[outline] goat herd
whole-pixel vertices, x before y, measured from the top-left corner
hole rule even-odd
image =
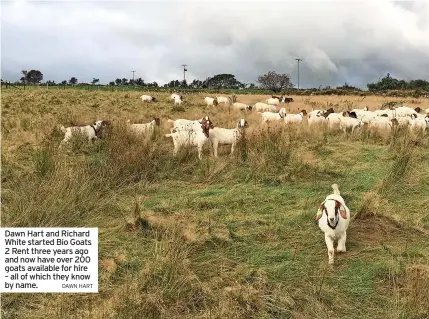
[[[366,126],[371,131],[390,131],[396,127],[405,127],[412,131],[420,132],[424,134],[429,131],[429,109],[423,110],[419,107],[414,109],[407,106],[402,106],[390,109],[381,109],[373,111],[369,111],[368,107],[336,113],[333,108],[322,110],[313,109],[308,113],[304,108],[299,114],[287,114],[284,107],[277,111],[277,105],[283,102],[288,103],[293,102],[293,98],[271,96],[265,102],[257,102],[253,106],[242,103],[233,102],[231,98],[219,96],[214,98],[205,97],[204,101],[207,106],[216,106],[222,103],[239,110],[251,111],[255,109],[260,116],[262,126],[269,123],[302,124],[307,116],[307,126],[320,125],[325,125],[331,130],[341,130],[345,133],[350,132],[352,133]],[[235,128],[223,128],[215,127],[209,117],[207,116],[197,120],[179,119],[175,120],[167,119],[172,125],[170,133],[164,136],[171,137],[174,145],[173,156],[177,153],[182,146],[195,146],[198,150],[198,155],[201,160],[203,146],[209,141],[213,148],[213,154],[217,157],[219,144],[231,145],[231,154],[233,153],[237,142],[242,135],[244,129],[249,126],[245,119],[240,119],[237,123]],[[96,121],[93,125],[77,126],[65,128],[61,125],[61,129],[65,135],[61,146],[71,138],[74,132],[79,132],[87,136],[89,140],[100,138],[103,128],[109,125],[109,121]],[[131,124],[129,119],[127,123],[131,131],[138,134],[152,134],[155,127],[160,125],[160,118],[154,118],[151,122],[144,124]],[[170,98],[176,104],[180,104],[183,100],[183,96],[173,92]],[[157,98],[147,95],[141,95],[141,101],[157,102]]]
[[[252,106],[246,104],[233,102],[230,98],[225,97],[205,98],[204,101],[207,106],[217,106],[220,102],[240,110],[250,111],[255,110],[260,114],[261,124],[265,125],[269,122],[277,124],[284,123],[289,125],[302,124],[305,117],[307,117],[307,126],[320,125],[325,125],[332,130],[338,129],[343,131],[352,133],[366,126],[372,130],[385,130],[390,131],[396,127],[402,127],[425,134],[429,131],[429,109],[423,110],[418,107],[414,109],[406,106],[389,109],[384,109],[369,111],[368,107],[335,113],[333,107],[326,110],[313,110],[308,113],[304,109],[298,114],[286,114],[286,108],[281,108],[278,112],[276,107],[280,102],[293,103],[293,98],[277,97],[273,96],[265,101],[267,103],[259,102]],[[196,120],[180,119],[166,121],[172,124],[170,132],[166,137],[171,137],[174,145],[173,156],[177,153],[182,146],[196,146],[198,150],[198,156],[201,160],[203,146],[209,141],[213,148],[214,156],[218,157],[218,144],[231,145],[231,154],[244,131],[249,126],[247,121],[243,118],[238,121],[235,128],[230,129],[215,127],[210,117],[206,116]],[[327,196],[320,206],[316,216],[319,227],[325,234],[325,240],[328,251],[328,260],[331,265],[334,261],[334,238],[338,239],[337,252],[346,252],[346,233],[350,219],[350,211],[341,195],[337,184],[332,184],[333,193]],[[109,125],[108,121],[100,120],[91,125],[61,128],[65,136],[60,146],[69,140],[76,131],[87,136],[89,140],[99,138],[103,128]],[[160,125],[160,118],[154,118],[151,122],[144,124],[131,124],[129,119],[127,123],[129,129],[136,134],[151,135],[155,127]],[[183,96],[175,93],[170,97],[174,104],[180,104],[183,100]],[[157,98],[147,95],[141,95],[142,101],[157,102]]]

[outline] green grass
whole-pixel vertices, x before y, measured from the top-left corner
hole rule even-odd
[[[171,156],[172,142],[159,134],[151,139],[141,140],[127,133],[122,123],[128,118],[144,120],[160,112],[163,119],[173,115],[171,105],[166,102],[143,109],[138,103],[138,93],[100,92],[96,95],[79,91],[64,92],[59,97],[43,91],[27,108],[35,115],[28,130],[17,124],[27,113],[19,108],[32,92],[5,96],[9,106],[4,120],[8,125],[2,148],[2,227],[99,227],[99,294],[2,294],[2,318],[354,318],[426,318],[429,314],[429,214],[427,209],[429,201],[429,140],[427,136],[412,144],[409,136],[385,140],[363,134],[345,138],[339,133],[284,128],[270,136],[249,134],[245,145],[240,145],[232,157],[225,152],[216,160],[206,152],[202,161],[198,160],[194,149],[181,151],[176,159]],[[352,212],[352,219],[348,233],[346,253],[336,255],[335,266],[329,266],[323,234],[314,221],[317,207],[331,191],[330,184],[339,183],[341,192]],[[55,127],[57,123],[69,123],[104,116],[116,122],[107,138],[89,146],[77,137],[66,153],[59,152],[57,146],[62,137]],[[178,117],[192,118],[206,112],[222,125],[232,125],[241,114],[201,110],[201,96],[191,98]],[[50,129],[44,129],[43,123],[51,116],[54,120]],[[42,106],[51,102],[53,113],[45,113]],[[258,120],[248,115],[249,124],[256,126]]]

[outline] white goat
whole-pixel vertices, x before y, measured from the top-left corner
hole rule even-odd
[[[332,184],[333,194],[327,196],[324,201],[320,206],[317,213],[316,218],[319,227],[325,234],[325,241],[328,251],[328,258],[329,264],[334,264],[334,241],[337,237],[338,241],[337,253],[342,252],[346,252],[346,232],[348,228],[350,220],[350,210],[346,205],[344,200],[341,195],[337,184]]]
[[[390,119],[387,117],[381,116],[377,116],[374,120],[370,122],[368,127],[372,130],[378,131],[380,130],[389,131],[395,126],[399,124],[397,119],[396,118]]]
[[[284,119],[284,117],[286,114],[286,109],[282,107],[278,113],[268,112],[266,112],[260,113],[262,118],[262,123],[266,123],[270,121],[276,121]]]
[[[329,108],[329,109],[325,111],[319,110],[312,110],[308,115],[308,125],[310,126],[314,125],[327,124],[327,117],[332,113],[334,113],[334,109],[333,108]]]
[[[158,100],[154,97],[147,95],[143,95],[139,98],[141,98],[142,102],[158,102]]]
[[[271,105],[261,102],[257,102],[253,107],[253,109],[256,109],[256,111],[261,112],[266,112],[264,111],[271,112],[276,112],[276,107],[275,105]]]
[[[408,128],[410,132],[414,131],[424,133],[425,131],[429,126],[429,117],[422,118],[418,117],[420,118],[411,119],[413,118],[408,118],[408,122],[409,124]]]
[[[328,128],[332,130],[341,128],[340,127],[341,119],[343,115],[341,114],[343,113],[331,113],[326,117],[327,125],[328,123]]]
[[[143,124],[131,124],[129,119],[127,120],[127,124],[128,124],[132,132],[139,134],[152,134],[154,130],[155,126],[159,126],[160,124],[160,119],[158,118],[154,118],[151,122]]]
[[[231,145],[231,150],[230,154],[232,154],[237,142],[242,135],[244,128],[248,127],[247,120],[241,119],[237,124],[236,128],[232,129],[227,129],[223,128],[215,127],[210,131],[209,138],[211,142],[213,147],[214,155],[216,158],[218,155],[218,145],[221,144]]]
[[[173,125],[170,131],[173,132],[173,131],[190,130],[198,130],[201,126],[203,119],[202,117],[201,119],[195,120],[180,119],[174,120],[169,119],[166,121],[173,124]]]
[[[284,122],[287,124],[298,124],[302,123],[303,119],[304,116],[308,114],[307,113],[306,110],[300,110],[302,111],[298,114],[286,114],[284,117]]]
[[[205,97],[205,99],[204,100],[207,106],[216,106],[218,105],[218,101],[217,98]]]
[[[266,101],[267,104],[272,105],[276,105],[280,104],[280,99],[278,98],[274,98],[270,97],[272,98],[268,98]]]
[[[349,130],[351,130],[352,135],[356,128],[360,128],[363,124],[362,120],[356,118],[356,113],[354,112],[343,112],[342,116],[340,118],[340,128],[345,134]]]
[[[410,107],[404,106],[400,106],[402,107],[398,107],[394,110],[395,112],[395,117],[406,117],[417,118],[419,113],[421,109],[419,107],[415,109],[413,109]],[[418,113],[417,111],[418,109]]]
[[[223,103],[224,105],[228,105],[230,101],[228,97],[218,96],[217,98],[216,96],[218,103],[218,104]]]
[[[171,100],[175,100],[174,101],[175,106],[176,104],[180,105],[181,104],[183,100],[183,96],[176,93],[173,93],[170,97]]]
[[[198,156],[201,161],[202,156],[202,152],[203,146],[207,143],[209,136],[209,130],[213,128],[213,124],[208,117],[203,118],[200,129],[196,131],[194,130],[190,131],[183,130],[177,131],[173,133],[164,135],[167,137],[172,137],[174,146],[173,153],[174,157],[182,146],[196,146],[198,150]]]
[[[103,128],[109,125],[110,124],[106,121],[102,120],[100,120],[93,122],[95,123],[91,125],[81,126],[74,126],[65,128],[64,126],[60,126],[60,130],[65,134],[64,139],[63,139],[60,144],[60,148],[64,143],[67,143],[73,136],[74,135],[79,134],[79,133],[87,136],[88,140],[91,141],[100,137],[100,133]]]
[[[232,104],[233,108],[240,110],[252,110],[252,106],[242,103],[236,102]]]

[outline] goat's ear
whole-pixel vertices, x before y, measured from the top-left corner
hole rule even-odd
[[[317,221],[322,217],[324,209],[325,209],[324,205],[322,203],[319,208],[316,215],[316,221]]]
[[[342,206],[340,202],[339,201],[335,201],[335,206],[336,208],[340,208]]]

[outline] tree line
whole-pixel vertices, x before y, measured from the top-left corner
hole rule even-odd
[[[294,88],[290,74],[281,74],[274,71],[269,71],[268,73],[258,76],[256,80],[257,84],[253,83],[244,83],[237,80],[233,74],[218,74],[203,80],[194,79],[192,82],[173,80],[161,86],[156,82],[146,82],[140,77],[136,79],[119,78],[109,82],[108,86],[131,86],[153,88],[207,89],[266,89],[276,93],[284,92],[285,90]],[[387,72],[387,75],[375,82],[366,84],[369,91],[404,90],[418,90],[429,91],[429,81],[421,79],[407,81],[394,78]],[[43,73],[38,70],[21,70],[22,77],[14,84],[29,85],[42,84],[43,78]],[[95,78],[89,83],[79,83],[77,77],[72,77],[68,80],[64,80],[59,83],[49,80],[44,83],[48,85],[99,85],[99,79]],[[345,91],[363,91],[346,83],[335,88]],[[332,90],[330,86],[322,88],[325,90]],[[317,88],[311,90],[322,90],[321,86]]]

